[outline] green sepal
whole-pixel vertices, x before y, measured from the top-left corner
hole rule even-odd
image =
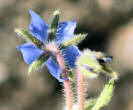
[[[114,71],[108,63],[104,63],[100,65],[102,65],[102,69],[103,71],[101,72],[112,77],[117,80],[118,78],[118,73]]]
[[[84,110],[91,110],[91,109],[95,104],[97,99],[88,99],[90,100],[86,100],[85,103]]]
[[[113,78],[107,83],[109,84],[106,84],[103,90],[97,100],[95,104],[91,110],[101,110],[99,109],[106,105],[108,104],[111,99],[114,89],[114,79]]]
[[[28,73],[29,74],[35,70],[43,66],[46,60],[47,61],[49,57],[49,56],[45,54],[43,54],[38,58],[39,59],[35,61],[29,66]]]
[[[23,37],[28,41],[32,43],[34,45],[41,49],[45,46],[44,45],[43,42],[42,42],[31,34],[27,31],[23,29],[17,29],[16,27],[15,31],[17,34]]]
[[[95,78],[99,75],[94,72],[90,71],[89,71],[80,66],[79,69],[81,73],[90,78]]]
[[[58,26],[59,22],[59,18],[60,12],[59,10],[56,10],[53,15],[53,17],[50,27],[48,35],[48,41],[50,41],[54,39],[55,39]]]
[[[53,15],[53,19],[51,25],[51,27],[49,28],[53,29],[53,28],[57,30],[59,21],[60,10],[56,10]]]
[[[87,34],[78,34],[76,35],[72,38],[68,40],[63,42],[63,43],[60,44],[60,47],[65,48],[72,45],[76,45],[86,38]]]
[[[85,50],[82,54],[82,55],[77,58],[77,62],[76,63],[81,73],[85,75],[90,78],[98,77],[97,76],[99,72],[100,74],[100,72],[102,68],[98,61],[96,59],[93,55],[91,51],[89,50]]]
[[[118,79],[118,74],[111,68],[110,61],[108,62],[108,61],[106,61],[106,58],[109,57],[105,55],[104,53],[101,52],[95,52],[94,50],[93,53],[97,60],[99,61],[99,64],[102,66],[101,72],[114,78],[114,79]],[[102,62],[100,60],[103,60]],[[105,61],[104,61],[105,60]]]
[[[67,74],[68,72],[68,76],[71,81],[74,81],[75,78],[73,73],[72,70],[68,70]]]

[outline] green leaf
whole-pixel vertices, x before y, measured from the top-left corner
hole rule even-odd
[[[114,89],[114,79],[112,79],[107,83],[109,84],[106,84],[103,90],[97,100],[95,104],[91,110],[101,110],[99,109],[106,105],[108,104],[111,99]]]
[[[58,10],[56,10],[53,15],[53,17],[50,28],[48,35],[48,41],[50,41],[54,39],[55,39],[58,26],[59,20],[60,11]]]
[[[66,41],[65,41],[59,45],[63,48],[65,48],[72,45],[76,45],[86,38],[87,34],[79,34],[77,35],[76,35],[72,38]]]
[[[91,110],[91,108],[95,105],[96,101],[96,99],[90,99],[86,101],[85,102],[85,106],[84,107],[85,109],[83,110]]]
[[[29,66],[28,73],[29,74],[33,71],[41,67],[42,67],[46,60],[48,60],[49,56],[47,54],[43,54],[38,58],[39,59],[35,61]]]
[[[31,34],[27,31],[23,29],[17,29],[16,27],[15,31],[17,34],[23,37],[34,45],[41,49],[44,47],[44,46],[43,42],[42,42]]]

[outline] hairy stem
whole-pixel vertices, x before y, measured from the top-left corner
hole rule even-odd
[[[67,72],[64,60],[61,53],[57,47],[53,44],[51,44],[47,46],[47,50],[54,52],[56,55],[56,57],[62,71],[62,77],[67,80],[64,81],[65,94],[67,107],[68,107],[68,110],[72,110],[73,103],[72,102],[72,93],[70,85],[70,81],[68,79]]]
[[[83,73],[82,75],[78,69],[77,72],[78,73],[77,76],[78,74],[77,79],[77,84],[78,98],[78,106],[79,106],[78,110],[84,110],[84,78]]]
[[[68,109],[68,110],[72,110],[73,103],[72,102],[72,92],[70,86],[70,81],[69,80],[65,80],[64,83],[65,92],[66,102]]]
[[[70,85],[70,81],[69,80],[65,80],[64,83],[65,93],[66,99],[66,103],[68,107],[68,110],[72,110],[72,93]],[[66,69],[65,65],[64,60],[62,57],[61,53],[59,51],[56,56],[57,58],[57,60],[62,70],[62,72],[63,78],[68,79],[68,77],[66,73],[67,72]]]

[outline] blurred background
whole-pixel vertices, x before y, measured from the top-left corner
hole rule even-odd
[[[25,42],[25,41],[14,33],[14,28],[23,28],[27,29],[30,22],[30,16],[28,11],[30,9],[41,15],[47,23],[51,23],[49,18],[53,15],[52,14],[55,9],[60,8],[62,12],[61,17],[61,21],[68,20],[76,20],[78,24],[75,33],[88,33],[88,37],[84,41],[78,45],[81,50],[88,48],[95,50],[104,52],[114,57],[112,65],[115,70],[119,73],[119,79],[116,83],[115,92],[109,105],[103,108],[102,110],[133,110],[133,47],[133,0],[0,0],[0,110],[62,110],[64,98],[63,100],[62,95],[63,91],[62,89],[62,85],[48,73],[48,71],[45,67],[29,76],[27,74],[28,66],[23,60],[21,53],[15,47]],[[92,80],[86,79],[86,98],[97,97],[102,89],[107,79],[99,78],[98,79]]]

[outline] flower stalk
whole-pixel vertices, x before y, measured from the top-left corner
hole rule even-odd
[[[68,109],[68,110],[72,110],[73,103],[72,100],[72,93],[70,85],[70,81],[69,80],[65,80],[64,83],[65,92],[66,102]]]
[[[77,85],[78,99],[78,110],[84,110],[84,78],[83,73],[82,75],[78,69],[77,70]]]
[[[66,73],[67,72],[66,69],[64,61],[61,54],[59,53],[57,53],[57,60],[61,68],[63,77],[64,79],[68,79],[64,81],[65,95],[66,99],[66,103],[68,107],[68,110],[72,110],[72,104],[73,106],[72,101],[72,93],[70,85],[70,80],[69,82],[68,77]]]
[[[72,93],[70,85],[70,82],[68,78],[67,71],[64,60],[62,56],[62,55],[59,50],[56,46],[57,45],[51,44],[49,44],[46,48],[47,50],[52,52],[56,55],[57,61],[58,62],[62,72],[62,76],[64,80],[65,79],[63,83],[64,83],[65,94],[66,102],[68,109],[68,110],[72,110],[73,103],[72,100]]]

